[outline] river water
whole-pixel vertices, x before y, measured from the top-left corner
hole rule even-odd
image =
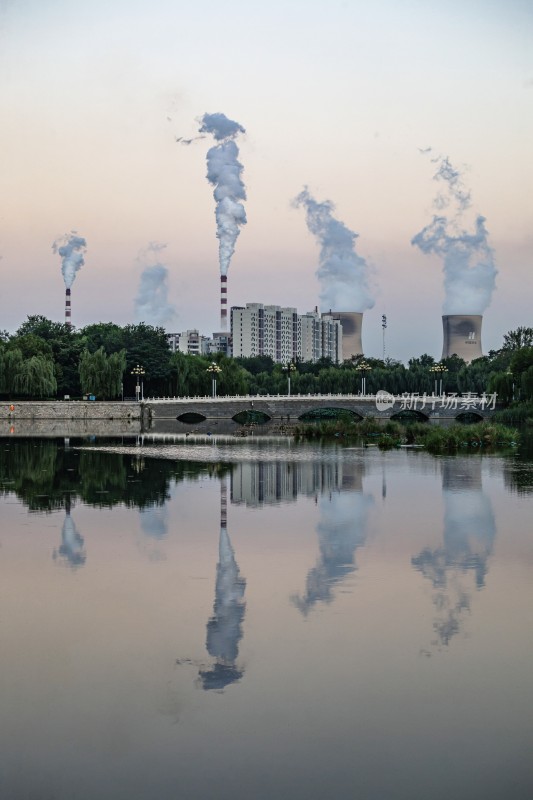
[[[382,453],[375,448],[296,444],[288,439],[138,439],[0,439],[0,716],[0,797],[6,800],[214,800],[437,799],[524,800],[533,796],[533,636],[530,613],[533,606],[533,462],[521,454],[438,457],[408,449]]]

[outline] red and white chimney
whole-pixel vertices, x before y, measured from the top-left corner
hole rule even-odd
[[[227,331],[227,275],[220,275],[220,302],[221,324],[221,331]]]
[[[71,289],[66,287],[65,298],[65,324],[71,327],[72,326],[71,315]]]

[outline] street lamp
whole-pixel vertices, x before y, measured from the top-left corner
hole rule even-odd
[[[138,403],[140,400],[144,400],[143,387],[143,383],[142,379],[145,374],[144,368],[138,364],[130,371],[132,375],[136,376],[136,388],[135,386],[136,394],[136,399]]]
[[[222,371],[218,364],[213,361],[206,370],[207,372],[211,374],[212,380],[212,397],[216,398],[217,394],[216,393],[216,381],[218,374]]]
[[[430,372],[434,373],[435,379],[435,385],[434,394],[437,395],[437,384],[440,378],[440,387],[439,396],[442,396],[443,390],[443,376],[448,370],[446,366],[442,363],[438,363],[430,368]]]
[[[361,394],[366,397],[366,376],[367,372],[373,368],[364,360],[357,365],[356,369],[361,372]]]
[[[288,396],[291,397],[291,373],[294,373],[296,370],[296,366],[292,361],[283,366],[283,371],[287,372],[288,388]]]

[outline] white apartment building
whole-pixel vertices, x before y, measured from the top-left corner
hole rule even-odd
[[[215,353],[222,352],[231,357],[231,338],[230,334],[226,332],[214,333],[212,338],[200,334],[198,330],[194,329],[178,333],[167,334],[170,348],[172,352],[179,352],[191,355],[210,355]]]
[[[234,357],[251,357],[261,355],[268,355],[277,363],[287,363],[297,359],[303,361],[316,361],[323,357],[329,357],[336,363],[342,359],[342,329],[339,321],[328,315],[320,316],[317,310],[300,316],[294,308],[284,308],[277,306],[265,306],[259,303],[250,303],[243,307],[232,307],[231,312],[231,329]]]
[[[209,341],[208,337],[200,335],[198,330],[194,329],[178,333],[172,333],[167,335],[171,351],[194,355],[202,355],[208,353],[208,349]]]

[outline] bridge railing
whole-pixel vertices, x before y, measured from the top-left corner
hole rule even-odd
[[[200,402],[213,403],[235,401],[260,401],[269,400],[300,401],[307,399],[317,400],[328,399],[370,401],[375,403],[377,395],[373,394],[320,393],[316,394],[308,393],[304,394],[293,394],[289,395],[283,394],[241,395],[228,395],[213,397],[208,395],[144,397],[144,403],[161,403],[170,402],[177,403]],[[483,401],[483,397],[469,393],[461,394],[456,393],[436,395],[426,395],[427,400],[442,400],[454,397],[458,399],[465,398],[473,400]],[[390,398],[397,402],[405,401],[406,396],[422,400],[423,396],[416,393],[408,393],[397,395],[390,393]]]
[[[207,395],[183,396],[169,396],[145,397],[143,402],[202,402],[223,402],[239,400],[247,400],[251,401],[260,400],[291,400],[316,399],[336,398],[367,400],[375,400],[376,395],[346,394],[325,393],[317,394],[307,393],[305,394],[293,394],[289,395],[283,394],[241,395],[228,395],[213,397]],[[401,399],[401,396],[395,396],[395,399]]]

